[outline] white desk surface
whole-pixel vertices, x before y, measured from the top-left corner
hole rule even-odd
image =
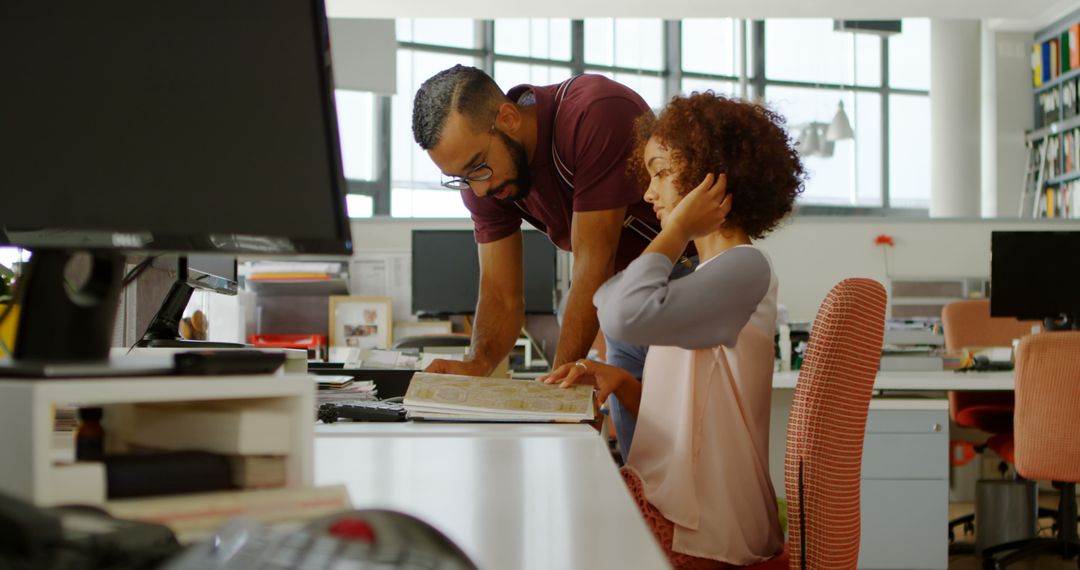
[[[483,569],[668,568],[667,563],[625,487],[610,454],[594,429],[578,424],[450,424],[409,422],[405,423],[341,423],[317,426],[314,449],[316,485],[345,483],[356,508],[390,508],[406,512],[431,523],[453,540]]]
[[[929,372],[879,372],[874,383],[874,390],[923,391],[936,391],[959,390],[965,391],[998,390],[1010,391],[1014,389],[1014,373],[1010,371],[984,372],[957,372],[944,370]],[[773,389],[794,389],[799,371],[773,373]]]

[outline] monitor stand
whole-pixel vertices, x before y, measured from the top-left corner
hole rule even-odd
[[[0,361],[0,376],[30,378],[125,376],[164,373],[162,365],[109,360],[113,329],[123,283],[124,257],[116,252],[87,251],[90,263],[88,278],[77,288],[69,283],[65,272],[76,257],[76,251],[61,249],[40,249],[34,251],[18,286],[20,314],[12,360]]]
[[[1045,318],[1043,328],[1047,331],[1055,331],[1080,330],[1080,315],[1069,315],[1063,314],[1058,317],[1049,317]]]
[[[171,287],[160,307],[148,326],[146,331],[140,340],[136,343],[137,347],[208,349],[231,348],[250,348],[251,345],[239,343],[183,339],[179,333],[179,327],[185,310],[193,293],[193,287],[178,279]]]

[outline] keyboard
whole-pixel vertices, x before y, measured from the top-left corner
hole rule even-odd
[[[340,420],[379,422],[398,422],[407,420],[407,412],[403,403],[397,402],[373,401],[359,401],[346,403],[326,403],[320,406],[317,417],[325,423],[333,423]]]

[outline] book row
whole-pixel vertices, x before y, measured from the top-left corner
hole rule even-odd
[[[1033,45],[1032,56],[1033,86],[1038,87],[1074,69],[1080,69],[1080,45],[1078,45],[1078,36],[1080,36],[1080,23],[1075,23],[1055,37],[1042,42],[1038,42]]]

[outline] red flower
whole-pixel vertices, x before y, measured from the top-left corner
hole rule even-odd
[[[895,244],[892,236],[887,234],[879,234],[874,241],[875,245],[893,247]]]

